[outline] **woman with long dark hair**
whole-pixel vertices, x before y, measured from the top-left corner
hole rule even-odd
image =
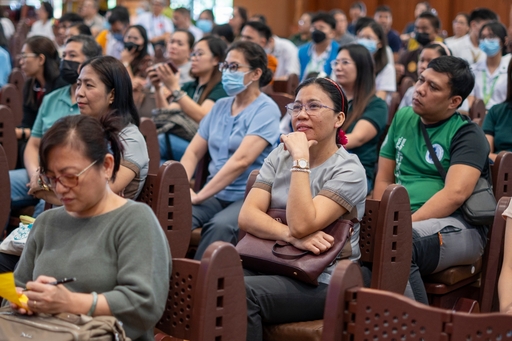
[[[346,134],[348,142],[344,147],[358,156],[366,170],[368,193],[373,189],[375,165],[378,157],[377,153],[379,140],[385,128],[387,122],[388,110],[386,103],[375,94],[375,79],[372,58],[367,48],[357,44],[341,46],[337,57],[333,64],[337,81],[342,87],[349,101],[346,119],[342,127]]]
[[[180,73],[175,73],[167,64],[158,64],[149,74],[156,91],[156,107],[171,110],[178,110],[186,115],[185,119],[197,128],[200,121],[210,112],[217,100],[228,96],[222,85],[222,73],[219,69],[219,64],[224,62],[227,46],[222,39],[212,36],[207,36],[198,41],[195,45],[191,57],[191,66],[190,73],[194,76],[194,80],[179,87]],[[161,156],[162,160],[173,159],[180,160],[191,141],[183,136],[178,136],[172,133],[166,134],[159,135]]]

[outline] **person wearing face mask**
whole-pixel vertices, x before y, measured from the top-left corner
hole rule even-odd
[[[325,12],[320,12],[312,17],[312,42],[305,44],[299,48],[299,58],[301,69],[300,79],[303,80],[307,79],[309,75],[315,74],[321,77],[329,75],[332,73],[331,63],[336,57],[339,46],[337,42],[333,40],[336,26],[336,22],[333,16]]]
[[[187,30],[194,35],[195,40],[200,40],[203,36],[203,31],[191,23],[191,17],[190,12],[187,8],[179,7],[173,11],[173,22],[176,29],[182,29]]]
[[[218,100],[209,113],[200,123],[198,132],[192,140],[181,161],[190,181],[200,160],[208,151],[211,157],[208,182],[198,193],[191,192],[192,210],[192,229],[202,227],[201,240],[194,258],[200,259],[207,247],[215,241],[220,240],[236,244],[238,237],[238,217],[243,201],[247,178],[252,170],[261,168],[265,159],[277,144],[279,133],[280,110],[274,101],[260,91],[260,87],[267,85],[273,77],[267,66],[266,53],[262,47],[252,42],[241,41],[233,44],[228,50],[225,62],[220,65],[222,72],[222,84],[229,97]]]
[[[403,76],[412,78],[415,82],[418,78],[417,71],[417,64],[419,56],[423,46],[425,46],[435,41],[442,42],[442,38],[437,35],[441,26],[439,18],[431,12],[423,12],[416,18],[415,25],[414,38],[409,39],[407,50],[402,53],[397,64],[395,64],[397,79],[400,81]]]
[[[121,53],[124,48],[124,35],[130,23],[130,19],[128,9],[123,6],[116,6],[111,11],[108,19],[109,29],[107,29],[98,34],[96,40],[103,50],[103,54],[112,56],[118,59],[121,59]]]
[[[204,9],[200,14],[197,21],[196,22],[196,27],[200,29],[204,34],[210,34],[212,30],[215,25],[215,17],[212,10],[210,9]]]
[[[148,40],[146,30],[141,25],[135,25],[128,28],[124,37],[124,48],[121,54],[120,60],[126,68],[131,78],[135,105],[139,106],[144,98],[144,94],[143,91],[147,84],[148,83],[146,79],[147,74],[146,70],[153,62],[151,57],[148,52]]]
[[[76,84],[78,77],[78,71],[80,64],[91,58],[101,55],[101,47],[89,36],[80,35],[71,37],[67,40],[60,66],[60,77],[69,84],[56,90],[51,93],[44,96],[40,107],[24,152],[24,161],[25,169],[10,170],[9,174],[11,186],[11,209],[15,210],[28,206],[37,205],[34,214],[35,217],[41,212],[44,205],[39,199],[34,199],[28,192],[27,184],[30,182],[36,184],[39,176],[38,169],[39,164],[38,155],[38,151],[41,139],[44,134],[59,118],[70,115],[78,115],[80,112],[75,98]]]
[[[472,65],[472,70],[475,76],[475,86],[468,99],[470,107],[476,98],[483,100],[487,110],[491,108],[496,104],[502,103],[507,98],[507,70],[511,59],[511,55],[507,53],[506,41],[507,39],[507,30],[500,22],[491,22],[484,25],[480,31],[479,37],[480,41],[479,47],[487,56],[485,60],[476,63]]]
[[[381,25],[372,19],[367,21],[364,25],[357,25],[357,38],[356,43],[361,45],[368,49],[373,59],[375,67],[375,84],[376,96],[384,100],[389,104],[391,99],[391,93],[396,92],[396,75],[394,66],[391,60],[388,60],[387,47],[387,38]]]

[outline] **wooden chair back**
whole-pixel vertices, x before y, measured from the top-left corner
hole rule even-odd
[[[512,196],[512,152],[503,151],[498,154],[495,160],[495,162],[491,169],[492,173],[493,188],[495,196],[497,200],[504,196]]]
[[[11,84],[6,84],[1,88],[0,93],[0,105],[4,105],[10,108],[11,110],[14,121],[14,127],[20,126],[23,118],[23,111],[22,102],[23,96],[19,96],[19,92],[15,85]]]
[[[470,119],[480,126],[482,126],[486,113],[486,108],[485,104],[482,99],[476,99],[476,97],[474,101],[468,112]]]
[[[284,107],[288,104],[294,101],[294,97],[292,95],[285,93],[273,93],[268,96],[270,97],[275,101],[278,106],[281,113],[281,117],[285,116],[288,110]]]
[[[360,239],[361,261],[372,264],[372,276],[371,287],[403,294],[409,277],[410,264],[412,255],[412,226],[410,204],[407,191],[403,186],[392,184],[386,189],[381,200],[367,199],[366,203],[365,214],[360,224]]]
[[[173,257],[184,257],[188,248],[190,240],[192,221],[192,208],[190,196],[190,188],[184,167],[178,161],[168,161],[159,168],[158,174],[148,174],[143,189],[137,200],[148,204],[153,210],[168,240],[171,251]]]
[[[150,118],[142,117],[140,123],[139,129],[141,133],[144,137],[147,146],[149,158],[149,167],[148,174],[157,174],[159,169],[160,161],[160,151],[158,138],[155,124]]]
[[[12,112],[10,108],[4,105],[0,105],[0,145],[2,145],[6,156],[8,165],[10,170],[15,169],[17,161],[18,155],[18,148],[16,136],[15,131],[15,125],[13,116]]]
[[[395,92],[394,92],[391,97],[391,101],[388,107],[388,116],[387,127],[389,127],[395,115],[395,114],[398,110],[401,100],[399,93]]]
[[[293,96],[295,91],[295,90],[299,84],[299,79],[298,75],[294,74],[290,74],[287,80],[274,80],[273,87],[273,91],[277,93],[285,93],[289,94]]]
[[[6,226],[8,221],[10,217],[11,197],[11,193],[9,173],[9,163],[4,149],[0,144],[0,221],[1,231]],[[0,108],[0,117],[2,114]]]
[[[404,77],[401,82],[398,91],[399,89],[400,100],[403,98],[408,89],[412,86],[414,86],[415,82],[411,77]]]
[[[208,340],[225,341],[241,341],[246,339],[247,317],[247,307],[243,272],[238,253],[231,244],[223,242],[215,242],[208,247],[200,261],[186,259],[174,258],[168,298],[164,314],[156,327],[161,331],[176,338],[193,341],[204,341]],[[162,334],[156,336],[162,341]]]
[[[499,276],[503,259],[506,220],[501,216],[510,203],[510,197],[501,197],[498,203],[495,213],[494,222],[488,234],[488,241],[484,252],[479,297],[479,303],[481,312],[499,311],[497,288]]]
[[[494,340],[505,338],[510,338],[512,321],[512,315],[498,314],[470,314],[435,308],[424,305],[396,293],[366,288],[362,287],[361,273],[357,265],[349,261],[345,260],[338,264],[332,276],[328,291],[324,313],[325,320],[322,341],[354,340],[352,341],[385,339],[438,340],[475,340],[479,339]]]
[[[8,83],[15,85],[18,91],[18,96],[23,99],[23,89],[25,81],[25,78],[23,72],[18,68],[13,68],[9,77],[9,79]]]

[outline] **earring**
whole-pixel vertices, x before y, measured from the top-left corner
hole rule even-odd
[[[111,105],[113,102],[114,101],[110,101],[109,104]]]

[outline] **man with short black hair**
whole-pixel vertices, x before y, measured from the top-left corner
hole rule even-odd
[[[402,44],[399,33],[392,28],[393,19],[392,14],[390,7],[386,5],[382,5],[377,7],[375,11],[374,17],[375,21],[381,25],[384,31],[387,35],[388,45],[391,49],[393,53],[395,62],[398,58],[398,53],[402,46]]]
[[[66,30],[74,24],[79,23],[83,23],[84,19],[79,15],[72,12],[68,12],[63,14],[59,20],[58,19],[57,34],[55,40],[59,48],[59,55],[61,55],[64,48],[65,42]]]
[[[332,71],[331,61],[335,59],[339,48],[339,44],[333,40],[336,26],[336,22],[333,16],[325,12],[319,12],[312,17],[312,42],[305,44],[300,47],[298,52],[301,69],[300,79],[304,80],[312,75],[323,77],[330,75]]]
[[[456,111],[472,90],[475,80],[467,62],[459,58],[448,56],[442,56],[431,61],[416,83],[412,106],[401,109],[396,114],[381,148],[373,198],[380,199],[387,186],[395,183],[403,185],[408,191],[412,211],[413,249],[411,269],[407,294],[414,297],[417,301],[429,304],[421,276],[438,272],[453,266],[474,264],[482,254],[486,243],[487,227],[471,225],[460,212],[460,207],[471,195],[480,177],[488,178],[490,170],[488,160],[489,146],[482,130],[466,116]],[[446,173],[445,180],[441,175],[430,152],[423,134],[423,129],[431,142],[432,148]]]
[[[203,31],[191,23],[191,17],[190,12],[187,8],[181,7],[178,8],[173,11],[173,24],[176,29],[182,29],[187,30],[193,34],[196,42],[200,40],[203,36]]]
[[[449,44],[448,47],[452,50],[453,56],[459,57],[465,59],[470,65],[486,59],[486,55],[479,47],[479,33],[482,26],[492,21],[498,21],[498,17],[496,13],[486,8],[477,8],[470,13],[469,22],[470,29],[468,34]]]
[[[124,35],[130,24],[129,12],[127,8],[123,6],[116,6],[110,11],[110,15],[108,18],[108,22],[110,25],[110,29],[102,31],[95,39],[99,43],[103,50],[103,54],[115,57],[115,58],[119,59],[124,48]]]
[[[357,1],[353,3],[352,4],[349,10],[349,15],[351,19],[351,23],[349,24],[347,29],[349,33],[353,34],[351,35],[356,35],[356,31],[355,26],[359,18],[364,17],[366,16],[367,12],[365,3],[362,1]]]

